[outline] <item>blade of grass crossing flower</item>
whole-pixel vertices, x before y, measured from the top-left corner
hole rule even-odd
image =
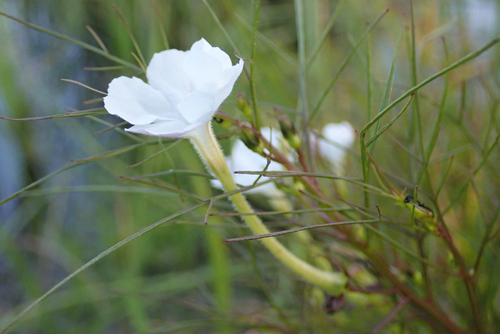
[[[387,8],[365,32],[360,39],[356,45],[346,58],[341,64],[339,69],[330,82],[315,106],[312,111],[307,123],[308,126],[318,111],[325,99],[327,95],[350,60],[355,53],[358,48],[371,30],[375,27],[382,18],[388,11]]]
[[[143,229],[124,239],[101,253],[85,264],[69,275],[40,297],[23,310],[4,327],[0,330],[0,334],[3,334],[7,332],[26,316],[29,312],[66,283],[101,259],[125,245],[157,227],[162,225],[175,218],[192,211],[206,204],[206,202],[203,202],[182,210],[163,219]]]
[[[86,49],[90,51],[103,56],[108,59],[127,67],[136,70],[143,72],[141,68],[118,57],[108,54],[104,51],[96,47],[91,45],[72,38],[66,35],[52,31],[30,23],[7,14],[3,12],[0,12],[0,16],[1,15],[10,19],[18,22],[24,25],[33,29],[47,34],[60,39],[70,42]]]
[[[309,56],[309,58],[305,66],[305,70],[307,70],[310,66],[316,57],[320,50],[326,40],[326,39],[338,16],[346,1],[347,0],[342,0],[338,3],[336,8],[325,28],[322,33],[319,39],[313,50]]]

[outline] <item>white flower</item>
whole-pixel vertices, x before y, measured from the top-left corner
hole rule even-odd
[[[104,99],[105,109],[111,114],[116,115],[134,125],[126,131],[155,136],[176,137],[189,137],[190,132],[209,122],[219,106],[229,95],[243,68],[242,60],[233,66],[229,56],[217,47],[212,47],[206,40],[202,39],[193,44],[189,51],[167,50],[154,55],[147,69],[148,84],[136,77],[130,78],[122,76],[113,80],[109,85],[108,94]]]
[[[345,162],[346,149],[350,148],[354,142],[355,138],[355,132],[351,125],[346,121],[339,123],[329,123],[323,128],[322,133],[324,139],[320,139],[318,143],[319,148],[319,152],[323,158],[329,162],[333,171],[339,174],[343,174],[343,170]]]
[[[267,159],[249,149],[241,140],[237,140],[232,147],[231,156],[226,158],[226,162],[231,172],[238,171],[263,171],[268,162]],[[276,187],[275,183],[268,183],[249,190],[246,193],[263,194],[269,197],[277,196],[278,197],[284,197],[284,193]],[[271,138],[271,130],[272,132],[272,144],[279,149],[283,149],[284,139],[283,141],[281,131],[267,127],[265,128],[261,128],[261,134],[269,141]],[[233,174],[233,177],[236,183],[245,186],[251,186],[258,177],[258,175],[242,174]],[[270,165],[268,166],[267,171],[283,171],[283,166],[277,162],[271,161]],[[212,180],[212,186],[222,189],[220,181],[216,180]],[[259,182],[268,180],[268,177],[260,177]]]

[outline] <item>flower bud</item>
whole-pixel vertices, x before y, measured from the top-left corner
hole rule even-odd
[[[252,128],[251,128],[247,125],[242,125],[239,132],[239,136],[242,142],[251,150],[261,155],[264,151],[264,146],[255,133]]]
[[[248,120],[252,120],[252,110],[249,101],[240,93],[238,93],[236,97],[237,103],[237,107],[244,115]]]
[[[274,110],[278,118],[279,125],[284,138],[286,139],[289,144],[293,149],[297,149],[300,147],[301,141],[300,137],[297,132],[295,125],[288,115],[287,115],[282,111],[275,106]]]

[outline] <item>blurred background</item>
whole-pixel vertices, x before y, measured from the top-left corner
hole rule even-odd
[[[371,331],[394,305],[389,296],[382,301],[349,299],[339,311],[329,315],[311,295],[309,286],[275,261],[258,242],[225,244],[225,238],[251,234],[235,217],[214,217],[204,226],[206,206],[138,238],[90,267],[43,302],[11,332],[21,333],[111,333],[326,332],[355,333]],[[93,257],[142,228],[192,205],[190,200],[176,194],[122,180],[119,176],[138,176],[174,170],[186,170],[207,173],[187,140],[135,168],[126,169],[169,145],[165,140],[70,168],[0,205],[0,326],[4,325],[28,304]],[[235,51],[221,27],[225,29],[241,56],[249,59],[251,51],[252,1],[195,1],[157,0],[157,8],[152,1],[98,0],[0,0],[0,11],[20,19],[98,47],[86,26],[92,27],[112,54],[135,64],[133,44],[113,4],[123,13],[147,61],[165,47],[157,15],[163,20],[170,48],[185,50],[202,37],[232,56]],[[390,9],[352,57],[310,125],[319,132],[325,123],[349,121],[358,132],[379,110],[393,58],[396,65],[390,99],[395,99],[412,86],[407,36],[410,23],[410,1],[346,1],[307,73],[307,97],[312,110],[341,64],[369,26],[386,8]],[[105,92],[110,81],[120,75],[141,76],[131,69],[118,68],[100,72],[83,68],[116,66],[112,61],[76,45],[32,29],[0,16],[0,116],[15,118],[39,117],[102,107],[101,95],[60,79],[73,79]],[[83,159],[138,143],[120,131],[99,132],[122,120],[108,115],[19,122],[0,120],[0,200],[5,199],[24,187]],[[437,146],[429,169],[437,184],[444,176],[453,154],[455,158],[441,197],[445,207],[476,166],[500,129],[497,115],[500,98],[499,64],[500,48],[496,47],[450,74],[450,87]],[[499,35],[499,2],[484,0],[415,0],[415,43],[419,82]],[[294,117],[298,92],[296,7],[291,0],[262,0],[255,62],[256,92],[264,126],[278,126],[271,108],[277,105]],[[466,260],[473,262],[488,224],[498,224],[499,192],[499,150],[495,149],[483,173],[447,215]],[[413,188],[419,173],[411,152],[416,152],[409,113],[378,141],[375,160],[398,181],[399,188]],[[494,234],[483,258],[484,279],[479,281],[481,300],[490,329],[500,324],[498,234]],[[303,10],[306,58],[311,54],[340,2],[335,0],[304,1]],[[444,76],[421,90],[420,104],[425,142],[429,141],[442,98]],[[206,177],[179,173],[159,176],[163,182],[205,198],[217,193]],[[450,310],[461,325],[466,323],[467,303],[459,299],[464,293],[459,281],[443,279],[442,291],[456,306]],[[249,82],[243,74],[221,110],[243,121],[243,116],[236,108],[235,95],[239,92],[250,98]],[[348,157],[348,176],[361,177],[357,142]],[[414,318],[392,332],[426,333],[430,329]],[[348,200],[362,204],[362,191],[351,187]],[[371,85],[367,83],[367,42],[370,46]],[[232,205],[221,200],[213,210],[232,211]],[[231,138],[220,142],[228,155],[231,145]],[[396,217],[405,216],[401,209],[388,204]],[[262,211],[266,204],[253,197],[253,205]],[[284,222],[280,217],[266,220],[270,225]],[[227,133],[227,129],[214,125],[217,133]],[[335,242],[320,234],[321,243]],[[302,219],[317,220],[311,214]]]

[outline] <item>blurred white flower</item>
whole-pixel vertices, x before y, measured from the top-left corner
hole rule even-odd
[[[108,94],[104,99],[105,109],[111,114],[116,115],[134,125],[126,131],[154,136],[175,137],[189,137],[189,133],[204,124],[208,124],[217,109],[230,93],[243,68],[243,59],[233,66],[229,56],[223,51],[217,47],[213,47],[203,38],[193,44],[189,51],[167,50],[154,55],[147,69],[148,84],[136,77],[130,78],[122,76],[113,80],[109,85]]]
[[[346,121],[339,123],[330,123],[325,126],[322,131],[323,138],[319,139],[318,144],[320,154],[330,165],[333,172],[341,176],[344,172],[346,149],[350,148],[353,144],[355,139],[355,132],[351,125]]]
[[[267,159],[249,149],[239,138],[233,145],[230,157],[226,157],[226,162],[231,172],[238,171],[263,171],[268,162]],[[269,197],[277,196],[278,197],[285,197],[284,193],[276,187],[275,183],[268,183],[261,186],[246,191],[247,193],[264,194]],[[284,140],[280,131],[276,129],[266,127],[261,129],[261,133],[268,141],[271,140],[271,130],[272,132],[272,144],[277,148],[283,150]],[[243,186],[249,186],[253,184],[259,175],[239,174],[232,174],[236,183]],[[284,169],[281,164],[272,161],[266,170],[271,171],[280,171]],[[212,180],[212,186],[222,189],[220,181],[216,180]],[[268,177],[260,177],[259,182],[268,180]]]
[[[471,42],[475,45],[480,45],[485,43],[490,39],[494,37],[498,28],[498,20],[497,16],[498,8],[498,2],[494,0],[467,0],[464,2],[465,8],[464,12],[465,14],[465,23],[471,38]]]

